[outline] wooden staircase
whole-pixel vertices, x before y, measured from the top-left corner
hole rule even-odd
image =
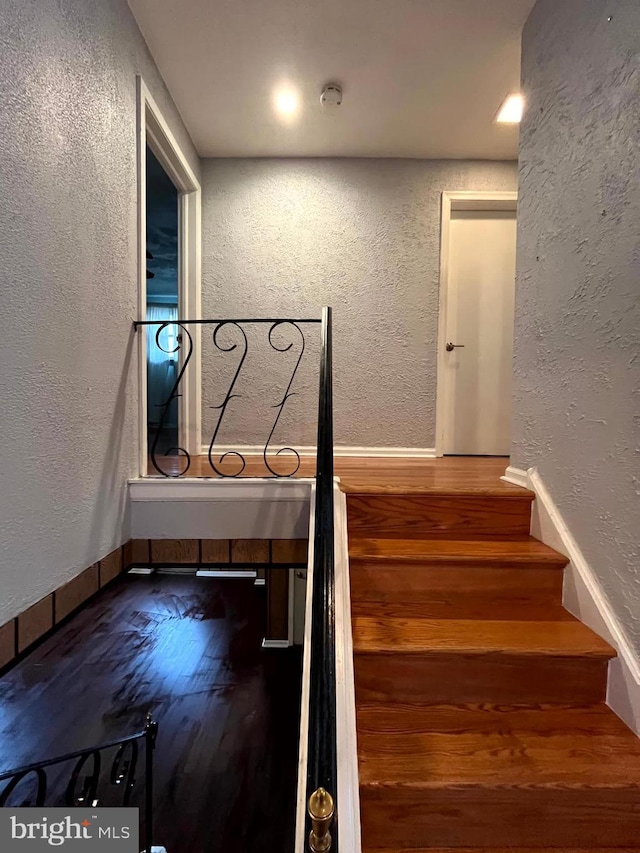
[[[529,536],[532,493],[498,481],[466,486],[461,476],[451,486],[441,480],[435,484],[346,484],[352,595],[363,851],[517,850],[521,848],[591,849],[640,849],[640,740],[604,705],[608,664],[615,650],[561,607],[564,557]]]

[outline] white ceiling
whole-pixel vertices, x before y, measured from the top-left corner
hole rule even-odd
[[[493,119],[506,93],[519,90],[521,29],[535,0],[178,0],[129,0],[130,6],[201,156],[348,156],[511,159],[517,156],[517,127],[494,124]],[[294,121],[284,122],[273,110],[272,93],[283,82],[298,88],[302,106]],[[324,83],[337,80],[344,88],[343,105],[332,112],[320,106],[319,97]]]

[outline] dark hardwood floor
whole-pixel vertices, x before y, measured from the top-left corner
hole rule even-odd
[[[73,617],[0,680],[0,771],[103,742],[141,729],[149,709],[159,723],[155,780],[155,844],[163,844],[170,853],[260,853],[293,849],[301,661],[297,650],[261,650],[264,633],[264,591],[247,581],[166,576],[124,577]]]

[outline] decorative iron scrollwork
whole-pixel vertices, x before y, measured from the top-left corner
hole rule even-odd
[[[37,782],[37,788],[35,802],[27,799],[15,804],[15,807],[22,807],[35,806],[40,807],[44,806],[47,790],[47,777],[45,769],[41,767],[37,767],[17,772],[11,775],[0,777],[0,781],[5,778],[9,778],[8,783],[0,794],[0,807],[5,807],[11,795],[18,787],[23,780],[35,774]]]
[[[242,336],[243,349],[231,382],[224,399],[220,405],[210,407],[220,411],[209,446],[208,457],[211,468],[220,477],[235,478],[241,476],[246,466],[246,459],[241,452],[233,450],[225,452],[216,461],[214,451],[217,437],[228,406],[232,399],[239,399],[242,395],[234,392],[247,356],[249,345],[246,333],[241,323],[262,322],[260,321],[242,321],[228,320],[219,322],[213,333],[213,343],[220,352],[232,352],[238,347],[239,343],[231,343],[225,346],[217,337],[223,328],[231,326],[238,330]],[[272,407],[278,411],[263,450],[263,459],[267,470],[275,477],[292,477],[298,470],[301,462],[299,453],[293,447],[282,447],[274,453],[276,458],[287,452],[295,457],[295,467],[285,473],[278,472],[269,461],[269,447],[284,408],[289,398],[296,394],[291,389],[305,350],[305,337],[297,321],[284,319],[271,321],[267,337],[272,350],[283,353],[290,351],[294,345],[293,341],[281,346],[274,337],[274,332],[282,327],[293,327],[299,335],[301,345],[299,354],[282,399]],[[233,472],[223,470],[222,463],[233,456],[241,463]]]
[[[137,741],[129,741],[120,746],[113,761],[110,776],[110,781],[113,786],[123,786],[122,803],[123,806],[128,806],[136,780],[135,776],[138,758],[138,745]]]
[[[294,454],[296,461],[295,468],[287,473],[279,473],[269,464],[268,455],[270,443],[288,399],[296,394],[291,389],[305,350],[305,338],[302,331],[294,320],[281,320],[274,323],[269,329],[268,340],[271,347],[278,352],[288,352],[293,346],[293,341],[283,347],[279,347],[273,340],[273,331],[284,325],[292,326],[299,333],[301,344],[300,352],[288,384],[281,401],[272,407],[278,409],[277,415],[266,442],[263,453],[264,464],[274,477],[290,477],[295,475],[300,467],[301,461],[299,453],[291,447],[280,448],[274,455],[278,457],[285,452]]]
[[[74,768],[66,790],[65,801],[68,806],[75,806],[96,805],[96,798],[101,769],[101,758],[99,749],[80,756]],[[92,769],[90,774],[80,777],[85,764],[90,760],[92,761]],[[76,790],[80,781],[80,794]]]
[[[191,466],[191,458],[189,453],[186,449],[179,446],[168,448],[165,452],[166,456],[176,455],[184,458],[186,463],[182,470],[169,472],[162,469],[158,464],[157,447],[170,410],[172,402],[182,396],[179,390],[181,382],[187,368],[193,352],[193,339],[186,326],[179,322],[169,321],[161,324],[157,330],[155,337],[156,344],[161,351],[169,355],[174,355],[180,352],[184,343],[182,333],[178,332],[175,337],[176,342],[173,348],[166,349],[161,342],[161,333],[170,326],[175,326],[183,332],[188,342],[188,351],[182,360],[182,364],[170,393],[165,402],[158,405],[162,410],[158,427],[155,434],[150,453],[151,462],[156,471],[164,476],[176,478],[185,475]]]
[[[160,350],[168,355],[173,355],[187,342],[188,348],[170,394],[161,405],[162,413],[150,452],[151,463],[158,473],[167,477],[180,477],[185,475],[191,466],[191,457],[186,448],[173,447],[166,450],[165,455],[176,455],[185,459],[185,465],[178,471],[172,464],[167,471],[163,468],[156,450],[173,401],[181,396],[180,386],[193,352],[193,339],[187,328],[188,325],[213,326],[212,339],[215,349],[222,353],[238,352],[238,361],[232,379],[222,402],[209,408],[216,410],[218,414],[207,452],[209,465],[214,474],[223,478],[236,478],[242,476],[248,462],[244,454],[237,450],[231,450],[218,454],[216,443],[230,403],[242,397],[236,390],[249,350],[249,340],[244,326],[268,324],[267,340],[272,352],[289,353],[296,344],[295,340],[279,343],[274,333],[285,330],[293,332],[300,343],[300,349],[284,393],[280,400],[272,406],[277,412],[262,452],[263,461],[266,469],[272,477],[281,478],[292,477],[298,472],[301,462],[300,454],[295,448],[287,446],[271,451],[271,443],[285,408],[290,398],[297,394],[292,388],[305,352],[306,341],[301,324],[320,324],[320,319],[223,319],[218,320],[178,320],[159,323],[155,321],[137,321],[133,327],[158,326],[155,336],[156,343]],[[184,335],[178,333],[175,347],[169,348],[163,345],[160,334],[171,324],[181,330]],[[291,462],[286,471],[279,470],[274,463],[287,458]],[[235,333],[237,339],[224,340],[224,332]]]
[[[153,781],[153,757],[158,727],[149,714],[144,731],[107,743],[1,773],[0,783],[7,782],[0,792],[0,807],[45,806],[48,798],[52,806],[61,801],[70,807],[114,805],[114,797],[108,792],[118,790],[118,805],[129,806],[135,784],[139,753],[139,741],[144,739],[146,744],[145,793],[145,850],[151,851],[151,842],[153,807],[152,799]],[[51,768],[65,765],[74,762],[63,796],[57,784],[48,785],[47,771]],[[103,779],[103,754],[118,748],[111,764],[107,780]],[[19,796],[22,786],[27,784],[25,780],[32,780],[36,782],[35,794]],[[110,786],[104,788],[106,780]]]
[[[213,450],[217,436],[227,408],[231,400],[242,396],[233,392],[248,352],[248,341],[246,333],[240,324],[235,321],[221,321],[215,328],[213,334],[213,342],[215,347],[222,352],[233,352],[238,346],[237,342],[226,346],[217,339],[221,329],[230,326],[238,330],[242,336],[244,347],[242,354],[230,385],[223,401],[220,405],[210,407],[220,411],[209,446],[208,455],[209,464],[215,473],[222,477],[240,477],[246,466],[246,460],[242,454],[236,451],[228,451],[220,456],[218,462],[219,466],[230,457],[236,457],[240,462],[240,468],[232,473],[223,472],[214,461],[214,455]]]

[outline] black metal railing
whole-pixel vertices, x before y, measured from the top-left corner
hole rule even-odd
[[[139,754],[139,741],[145,740],[143,831],[145,842],[143,853],[151,853],[153,834],[153,759],[158,727],[149,714],[144,730],[126,737],[43,761],[30,764],[0,773],[0,807],[47,806],[65,805],[70,807],[101,806],[130,806],[136,782]],[[116,750],[108,772],[109,790],[104,790],[103,754],[111,750]],[[51,785],[48,773],[54,775],[53,767],[61,771]],[[74,762],[65,785],[64,781],[69,770],[63,766]]]
[[[318,426],[312,595],[311,612],[312,616],[311,635],[308,748],[307,767],[308,829],[309,846],[313,853],[322,853],[329,850],[336,851],[338,846],[336,813],[337,777],[336,708],[334,517],[332,383],[332,320],[330,307],[323,310]]]
[[[238,358],[236,368],[222,401],[211,408],[219,412],[209,441],[207,457],[212,474],[221,477],[238,477],[243,474],[248,460],[238,449],[219,453],[216,443],[230,403],[242,396],[237,389],[249,350],[249,341],[245,326],[268,326],[266,342],[272,352],[297,354],[287,384],[283,386],[281,396],[272,408],[276,410],[262,453],[266,476],[277,477],[290,477],[295,475],[300,467],[301,460],[298,450],[288,446],[272,450],[271,443],[288,400],[296,393],[292,389],[305,352],[306,339],[301,326],[321,323],[320,319],[273,319],[208,319],[196,320],[136,321],[133,326],[136,331],[141,327],[152,327],[156,329],[154,337],[158,350],[170,357],[175,367],[175,379],[166,398],[158,406],[160,412],[154,435],[149,444],[150,464],[157,473],[167,477],[180,477],[186,475],[191,466],[192,456],[186,448],[177,444],[159,452],[159,443],[171,412],[175,412],[177,401],[183,394],[185,375],[194,354],[194,327],[206,327],[210,332],[214,350],[220,353],[236,352]],[[288,342],[278,342],[276,334],[281,335],[291,331],[293,339]],[[168,457],[177,457],[183,460],[179,466],[168,464]],[[235,333],[237,340],[223,340],[224,336]],[[172,331],[169,342],[165,341],[167,329]],[[289,460],[289,464],[282,466],[283,459]]]

